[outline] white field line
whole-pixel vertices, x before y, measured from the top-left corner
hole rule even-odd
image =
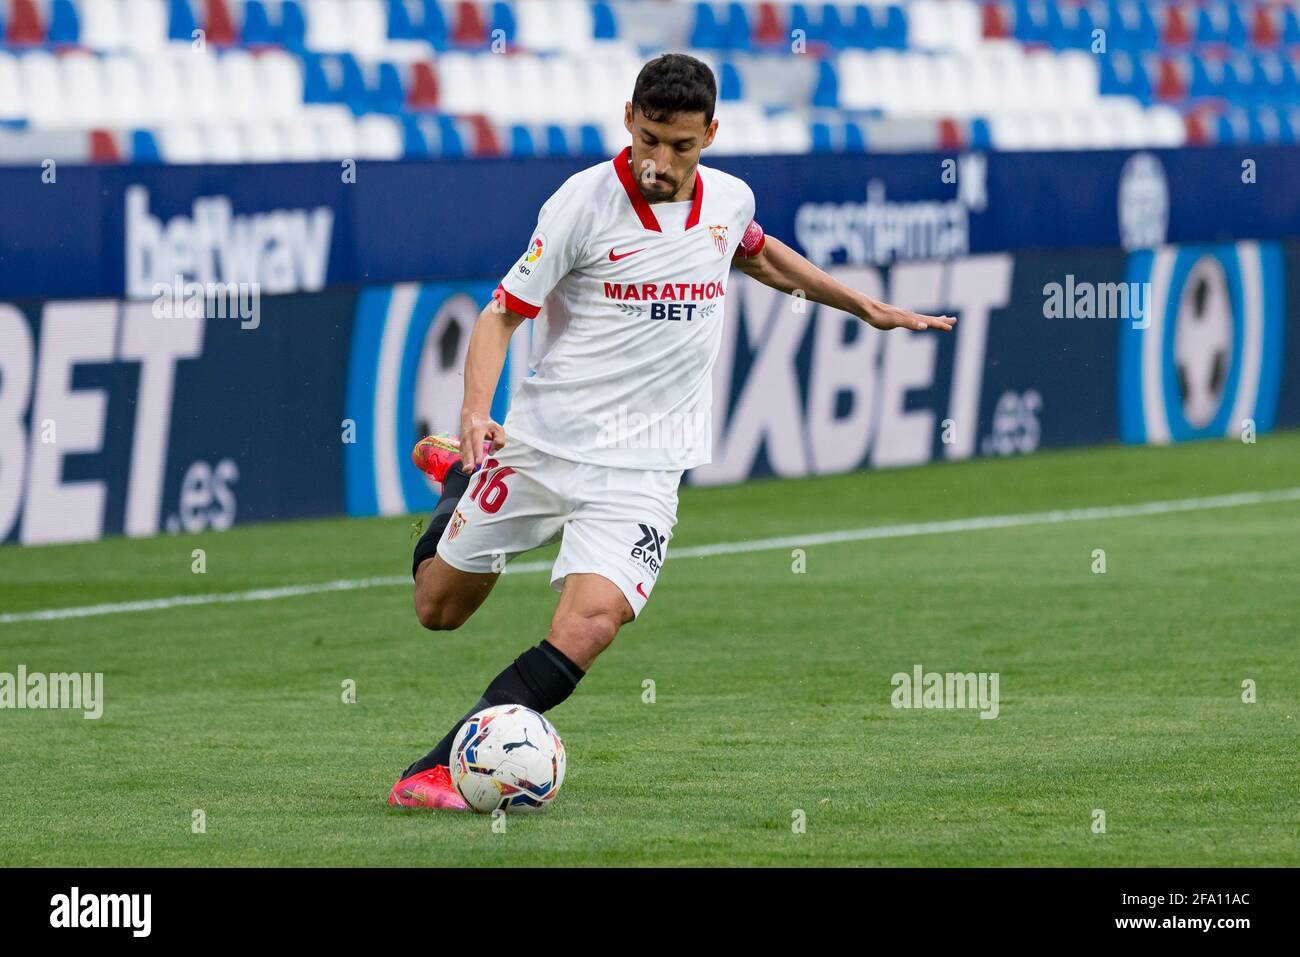
[[[830,544],[1075,522],[1128,518],[1217,509],[1300,500],[1300,487],[1268,491],[1244,492],[1205,497],[1005,515],[983,516],[963,519],[882,526],[714,544],[671,550],[667,557],[676,560]],[[215,604],[263,601],[382,587],[410,586],[410,576],[384,576],[269,588],[230,593],[182,595],[165,598],[0,614],[0,624],[61,620]],[[546,560],[514,563],[505,570],[509,573],[536,573],[550,570],[552,563]]]

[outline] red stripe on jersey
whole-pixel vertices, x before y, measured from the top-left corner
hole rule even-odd
[[[748,258],[756,255],[763,249],[765,242],[765,235],[760,225],[752,219],[744,233],[735,255]]]
[[[643,227],[648,230],[662,232],[661,227],[650,205],[641,193],[637,185],[635,176],[631,168],[630,157],[630,146],[624,149],[613,161],[617,177],[622,185]],[[686,230],[698,225],[701,213],[703,190],[702,178],[697,170],[695,175],[694,194],[691,209],[684,226]]]
[[[692,207],[685,223],[684,230],[688,230],[697,225],[699,222],[702,204],[703,190],[703,185],[701,177],[697,169],[696,174]]]
[[[532,304],[514,296],[499,283],[494,294],[494,299],[503,298],[506,309],[530,319],[535,318],[540,311],[541,306]]]

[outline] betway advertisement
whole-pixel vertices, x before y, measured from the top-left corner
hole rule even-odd
[[[50,223],[33,224],[30,235],[51,240],[43,255],[15,246],[13,222],[0,226],[0,288],[55,291],[0,300],[0,541],[28,545],[188,531],[308,516],[398,514],[430,510],[435,492],[409,462],[410,448],[422,434],[456,427],[462,394],[461,368],[475,317],[530,236],[539,202],[556,184],[529,183],[536,204],[484,200],[500,217],[446,222],[464,198],[420,197],[444,228],[438,241],[416,250],[407,241],[428,231],[426,219],[400,214],[393,198],[424,180],[424,168],[362,166],[359,182],[389,198],[370,208],[325,168],[209,169],[125,173],[116,196],[93,196],[56,231],[70,254],[60,267]],[[810,192],[793,197],[763,169],[751,175],[763,226],[872,298],[959,318],[954,333],[878,332],[855,318],[731,273],[717,311],[688,321],[724,323],[713,375],[712,462],[687,474],[691,483],[717,485],[766,476],[796,477],[1108,442],[1165,443],[1206,437],[1258,435],[1300,419],[1300,246],[1272,219],[1253,232],[1226,207],[1222,222],[1190,218],[1178,183],[1199,165],[1206,183],[1222,174],[1207,155],[1089,154],[1097,180],[1086,205],[1060,176],[1062,157],[915,157],[905,169],[896,158],[796,158]],[[514,336],[492,411],[504,418],[512,390],[528,375],[530,322]],[[1054,232],[1024,211],[1025,197],[1056,190],[1076,223]],[[81,273],[74,266],[83,231],[107,250]],[[509,247],[470,257],[484,232],[510,238]],[[1294,201],[1281,189],[1278,210]]]

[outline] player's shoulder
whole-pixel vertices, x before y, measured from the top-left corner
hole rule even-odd
[[[705,187],[705,198],[707,203],[713,197],[721,197],[727,202],[734,205],[740,213],[746,216],[753,216],[755,207],[755,198],[751,186],[741,178],[725,171],[701,164],[697,167],[701,172],[701,177]]]
[[[570,203],[598,204],[609,194],[616,178],[612,164],[609,159],[574,173],[568,177],[552,195],[551,201],[560,200]]]
[[[698,166],[707,189],[709,185],[745,198],[753,199],[753,191],[747,182],[741,178],[717,168],[702,163]]]

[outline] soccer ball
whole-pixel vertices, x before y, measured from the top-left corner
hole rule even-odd
[[[495,810],[529,812],[543,809],[553,801],[564,780],[567,760],[564,745],[555,729],[542,715],[521,705],[508,704],[490,707],[476,713],[465,722],[454,740],[450,765],[451,778],[458,792],[473,810],[486,813]]]

